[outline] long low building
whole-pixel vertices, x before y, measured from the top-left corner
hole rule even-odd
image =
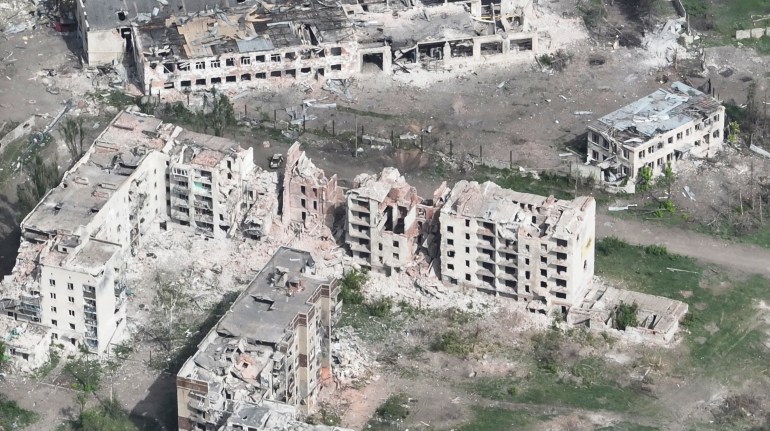
[[[528,24],[533,8],[533,0],[502,0],[487,3],[480,0],[436,2],[343,2],[337,4],[301,1],[278,4],[252,0],[239,0],[235,3],[209,3],[198,0],[135,1],[129,9],[124,4],[77,0],[79,31],[88,64],[92,66],[133,61],[138,72],[139,84],[145,93],[157,94],[169,90],[191,90],[218,87],[258,88],[286,80],[309,80],[346,79],[366,71],[379,71],[384,73],[416,67],[432,70],[463,63],[487,63],[514,58],[521,53],[529,59],[538,48],[537,33]],[[414,25],[415,20],[425,20],[426,25]]]

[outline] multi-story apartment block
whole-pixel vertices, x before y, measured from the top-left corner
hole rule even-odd
[[[225,237],[240,228],[243,217],[242,204],[251,209],[264,191],[258,188],[252,179],[256,176],[276,177],[274,173],[261,173],[255,168],[252,148],[242,149],[236,141],[192,132],[184,130],[174,140],[176,144],[170,152],[168,181],[170,186],[168,204],[170,218],[175,222],[186,226],[190,226],[215,237]],[[273,206],[267,215],[272,217]]]
[[[654,176],[661,175],[666,166],[670,164],[674,170],[679,160],[688,157],[712,157],[723,148],[724,134],[725,109],[716,98],[676,81],[669,90],[661,89],[618,110],[603,117],[588,127],[588,159],[598,164],[604,180],[611,182],[627,178],[635,182],[645,166],[651,168]]]
[[[315,263],[309,252],[281,247],[199,345],[198,352],[185,363],[177,375],[177,392],[179,423],[179,430],[216,430],[220,424],[231,420],[251,422],[255,420],[245,414],[264,415],[261,406],[280,404],[306,412],[313,410],[324,379],[331,379],[331,331],[341,305],[337,299],[339,290],[336,281],[314,278]],[[234,412],[239,412],[238,417],[232,418]]]
[[[568,201],[517,192],[502,188],[491,182],[483,183],[460,181],[454,187],[440,213],[441,243],[441,277],[447,283],[465,285],[487,292],[525,302],[529,311],[545,313],[554,309],[566,314],[574,303],[582,299],[591,283],[594,269],[595,215],[595,201],[590,197],[581,197]]]
[[[347,193],[347,214],[346,243],[350,249],[354,258],[362,265],[371,269],[383,270],[387,273],[394,269],[404,268],[413,263],[419,247],[425,247],[426,252],[433,249],[431,246],[437,235],[430,235],[436,225],[433,218],[449,191],[444,182],[434,195],[434,200],[424,200],[418,196],[415,188],[409,185],[396,168],[385,168],[380,175],[359,174],[354,180],[352,189]]]
[[[150,228],[153,221],[165,213],[165,158],[159,150],[165,145],[164,135],[168,135],[173,128],[152,117],[121,115],[96,139],[92,148],[65,174],[59,186],[50,191],[21,223],[22,241],[19,258],[13,272],[2,281],[3,297],[10,299],[3,308],[6,314],[14,318],[38,322],[51,328],[53,338],[67,341],[73,344],[82,343],[89,351],[101,353],[125,327],[125,305],[124,256],[134,251],[140,235]]]
[[[285,158],[285,165],[282,192],[282,220],[284,224],[299,223],[304,225],[315,224],[325,224],[331,227],[334,217],[335,211],[344,201],[344,191],[337,184],[337,174],[328,179],[323,170],[317,168],[301,149],[299,143],[295,142],[289,149]]]
[[[91,148],[63,177],[61,183],[47,194],[21,223],[22,239],[16,265],[0,286],[0,312],[15,319],[26,320],[50,327],[52,338],[84,346],[91,352],[102,353],[121,333],[125,325],[125,266],[127,258],[141,246],[141,237],[151,229],[167,226],[167,216],[176,223],[193,225],[201,232],[220,237],[245,228],[244,235],[258,238],[269,230],[277,208],[275,186],[277,179],[276,173],[265,173],[254,167],[251,150],[243,150],[233,141],[191,133],[146,115],[121,112],[97,138]],[[180,172],[185,172],[188,219],[183,219],[171,210],[182,208]]]

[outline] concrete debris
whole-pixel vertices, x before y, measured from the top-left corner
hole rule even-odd
[[[356,386],[362,383],[367,383],[372,376],[377,364],[367,351],[360,346],[364,345],[352,327],[341,327],[336,330],[332,338],[332,345],[333,371],[335,386],[340,387]]]
[[[633,208],[637,207],[637,204],[627,204],[629,205],[619,206],[612,206],[608,207],[608,210],[612,212],[624,211]]]
[[[328,79],[322,87],[323,90],[328,91],[343,97],[348,100],[352,100],[353,98],[349,86],[349,81],[346,79]]]

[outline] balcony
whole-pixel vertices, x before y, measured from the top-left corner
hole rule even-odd
[[[212,197],[212,191],[209,187],[209,189],[202,187],[196,187],[193,192],[196,197],[200,196],[205,197]]]
[[[196,199],[194,202],[194,207],[200,209],[208,209],[208,210],[212,209],[212,203],[207,199]]]
[[[96,307],[94,306],[84,305],[83,309],[85,313],[96,313]]]
[[[86,298],[91,299],[95,299],[96,297],[95,292],[93,291],[88,291],[84,290],[83,293],[83,297]]]
[[[367,230],[362,232],[357,229],[353,228],[348,231],[349,235],[352,237],[357,238],[370,239],[369,233],[368,232],[368,228]]]
[[[191,397],[189,401],[188,402],[188,406],[192,409],[197,410],[202,412],[208,409],[207,408],[205,401],[200,399]]]
[[[195,220],[198,221],[213,224],[213,215],[205,214],[200,214],[196,213],[195,216]]]
[[[350,246],[351,250],[357,251],[370,252],[371,250],[371,244],[361,244],[356,241],[351,243],[350,242]]]

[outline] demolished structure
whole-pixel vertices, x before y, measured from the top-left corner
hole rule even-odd
[[[684,302],[668,298],[605,286],[595,286],[590,289],[585,298],[574,306],[567,317],[567,322],[574,326],[581,326],[600,331],[607,331],[615,329],[615,314],[620,304],[625,304],[638,307],[636,318],[638,322],[637,326],[624,328],[626,334],[643,340],[657,342],[664,344],[671,341],[679,328],[679,323],[688,312],[688,305]]]
[[[31,371],[45,364],[49,359],[51,339],[51,329],[46,326],[30,322],[18,321],[6,316],[0,315],[0,340],[5,346],[5,352],[0,351],[0,356],[4,356],[12,368],[25,372]]]
[[[647,167],[651,169],[653,176],[661,176],[668,164],[675,170],[679,160],[690,157],[712,157],[722,149],[724,140],[725,109],[716,98],[679,82],[674,82],[670,89],[660,89],[651,94],[601,118],[588,128],[587,140],[588,162],[600,169],[600,179],[609,182],[617,182],[627,179],[635,182],[640,176],[643,168]]]
[[[480,0],[449,2],[384,1],[368,3],[324,4],[298,1],[282,4],[249,0],[237,0],[236,4],[205,3],[199,0],[135,1],[128,10],[125,5],[77,0],[79,31],[89,66],[133,61],[138,72],[140,88],[146,93],[153,94],[169,90],[205,89],[214,86],[258,87],[282,79],[346,79],[363,71],[376,70],[386,73],[418,67],[434,70],[466,62],[487,63],[507,59],[521,52],[537,51],[537,33],[530,28],[528,17],[533,13],[533,0],[503,0],[487,3]]]
[[[335,211],[344,201],[344,191],[337,184],[337,174],[328,179],[323,170],[317,168],[301,149],[299,142],[295,142],[286,153],[282,192],[282,221],[284,225],[298,224],[302,226],[309,226],[317,224],[332,226],[335,216]]]
[[[51,328],[51,338],[82,346],[92,353],[104,353],[110,344],[121,338],[125,325],[126,282],[125,273],[126,262],[141,246],[141,239],[149,230],[184,225],[195,227],[195,232],[211,236],[234,235],[245,221],[269,229],[276,209],[274,190],[264,190],[277,184],[275,173],[266,173],[253,166],[251,151],[242,150],[233,142],[191,133],[147,115],[123,112],[118,114],[85,154],[63,177],[61,183],[47,194],[21,223],[22,238],[16,265],[0,286],[0,313],[16,319],[38,323]],[[265,219],[255,221],[251,210],[258,206]],[[181,218],[185,208],[190,219]]]
[[[441,238],[441,277],[447,283],[464,285],[494,294],[525,302],[528,310],[545,314],[553,309],[567,314],[573,304],[582,299],[591,284],[594,268],[595,222],[595,200],[590,197],[579,197],[571,201],[566,201],[504,189],[491,182],[482,183],[461,181],[455,185],[440,212]]]
[[[180,430],[217,429],[224,422],[229,429],[261,429],[266,414],[274,416],[280,413],[291,418],[296,412],[307,413],[315,408],[320,390],[332,382],[331,336],[332,326],[338,319],[341,305],[336,298],[339,292],[336,280],[315,279],[315,263],[309,252],[281,247],[199,345],[197,353],[187,360],[177,375],[177,398]]]
[[[353,257],[364,267],[390,273],[393,269],[400,270],[414,263],[419,249],[423,249],[428,260],[437,255],[438,237],[438,210],[444,202],[449,191],[445,182],[434,193],[433,200],[424,200],[418,196],[415,188],[409,185],[396,168],[384,168],[380,175],[359,174],[354,180],[352,189],[347,193],[347,207],[346,244],[351,251]]]

